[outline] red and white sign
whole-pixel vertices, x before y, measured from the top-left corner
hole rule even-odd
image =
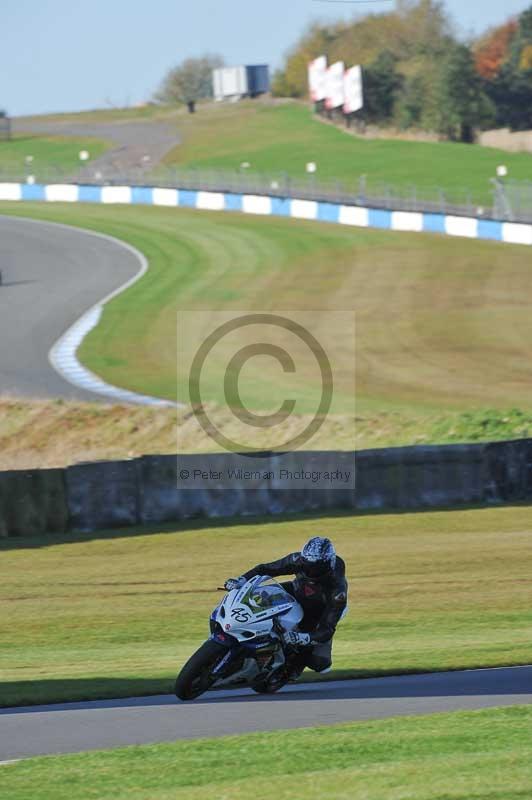
[[[362,70],[360,65],[351,68],[345,72],[344,81],[344,112],[347,114],[353,113],[363,108],[364,103],[363,98],[363,89]]]
[[[320,56],[309,63],[308,70],[309,89],[310,99],[314,102],[318,102],[324,100],[326,96],[327,64],[326,56]]]
[[[334,109],[343,106],[344,102],[344,62],[339,61],[331,65],[327,71],[327,82],[325,104],[327,109]]]

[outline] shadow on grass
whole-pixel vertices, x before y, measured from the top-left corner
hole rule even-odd
[[[215,528],[220,529],[232,527],[260,525],[265,526],[291,522],[352,517],[397,516],[432,513],[450,513],[465,511],[500,508],[516,508],[529,507],[532,503],[523,501],[501,504],[467,504],[456,506],[430,507],[419,509],[349,510],[322,510],[318,512],[307,512],[261,516],[245,516],[221,518],[194,518],[150,525],[135,526],[82,533],[43,534],[38,536],[0,538],[0,552],[19,549],[35,549],[60,544],[74,544],[87,541],[124,538],[157,534],[207,530]]]
[[[0,683],[0,716],[7,707],[18,706],[34,706],[42,704],[75,702],[133,697],[168,694],[173,692],[173,680],[169,678],[124,678],[94,677],[94,678],[50,679],[37,679],[33,681],[9,681]],[[176,664],[176,675],[180,666]]]
[[[420,668],[406,668],[395,670],[337,670],[321,676],[307,671],[298,682],[289,686],[287,690],[275,695],[254,695],[246,686],[234,687],[243,694],[231,695],[231,702],[267,701],[286,702],[305,699],[317,700],[322,699],[377,699],[435,697],[532,695],[532,666],[509,665],[490,668],[457,668],[446,672]],[[174,702],[174,678],[104,678],[96,677],[84,679],[44,680],[21,682],[8,682],[0,684],[0,715],[11,713],[30,713],[38,707],[43,711],[76,710],[85,707],[86,701],[91,701],[91,708],[143,707],[165,705]],[[214,691],[194,702],[199,704],[227,702],[227,687],[222,692]]]

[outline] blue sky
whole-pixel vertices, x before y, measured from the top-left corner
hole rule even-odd
[[[186,57],[207,52],[220,52],[229,64],[262,63],[279,66],[287,49],[292,46],[308,22],[317,19],[348,19],[367,10],[378,11],[393,7],[395,1],[358,5],[310,0],[270,0],[260,3],[255,0],[147,0],[95,0],[85,3],[74,0],[3,0],[1,19],[2,45],[0,49],[0,106],[12,115],[84,109],[137,103],[150,97],[168,68]],[[528,8],[532,0],[447,0],[447,6],[461,32],[465,34],[478,32]]]

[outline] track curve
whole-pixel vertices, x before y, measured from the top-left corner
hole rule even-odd
[[[139,255],[131,248],[110,237],[68,226],[34,220],[0,216],[0,267],[3,279],[0,294],[0,393],[20,396],[47,397],[87,400],[103,400],[102,394],[75,386],[55,371],[48,360],[49,352],[58,339],[92,307],[102,302],[103,297],[122,289],[140,274]]]
[[[16,134],[34,134],[82,138],[87,137],[100,139],[112,142],[115,146],[97,158],[91,160],[88,167],[77,171],[72,177],[79,181],[87,177],[92,178],[97,171],[106,176],[133,169],[140,175],[149,171],[162,160],[167,153],[180,143],[180,136],[171,121],[146,120],[106,121],[94,121],[65,119],[61,118],[53,120],[42,120],[38,118],[14,118],[12,131]],[[90,141],[88,147],[90,151]]]
[[[0,710],[0,762],[40,755],[65,753],[182,739],[315,726],[404,715],[413,715],[514,705],[532,704],[532,666],[527,666],[392,677],[353,681],[336,681],[289,686],[274,696],[259,696],[248,690],[211,692],[193,703],[179,703],[172,695],[6,709]]]

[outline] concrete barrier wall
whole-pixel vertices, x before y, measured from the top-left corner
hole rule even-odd
[[[115,527],[125,527],[138,524],[138,487],[136,462],[132,461],[98,462],[76,465],[66,468],[65,475],[71,528],[76,531],[84,532]]]
[[[199,468],[222,473],[242,463],[242,456],[226,453],[180,456],[147,456],[128,461],[79,464],[65,469],[0,472],[0,536],[35,535],[69,530],[81,532],[145,524],[157,524],[197,517],[220,518],[243,515],[268,515],[312,512],[417,509],[478,504],[498,504],[514,502],[532,502],[532,439],[474,445],[420,446],[361,451],[356,454],[345,452],[297,452],[280,455],[265,453],[259,461],[260,469],[272,472],[273,478],[232,483],[228,489],[220,480],[194,484],[188,489],[178,478],[178,470]],[[320,488],[304,483],[288,487],[276,478],[281,458],[283,467],[293,470],[350,470],[355,462],[356,483],[338,488],[326,485]]]
[[[64,469],[49,469],[47,470],[17,471],[0,472],[0,537],[44,534],[49,533],[62,533],[68,530],[70,522]]]
[[[482,503],[485,497],[483,464],[485,456],[485,445],[452,445],[448,446],[424,446],[364,451],[357,455],[356,508],[360,510],[394,508],[404,509]]]
[[[529,500],[532,496],[532,439],[515,441],[492,443],[485,446],[483,462],[484,474],[483,473],[484,501],[491,503],[521,502]]]

